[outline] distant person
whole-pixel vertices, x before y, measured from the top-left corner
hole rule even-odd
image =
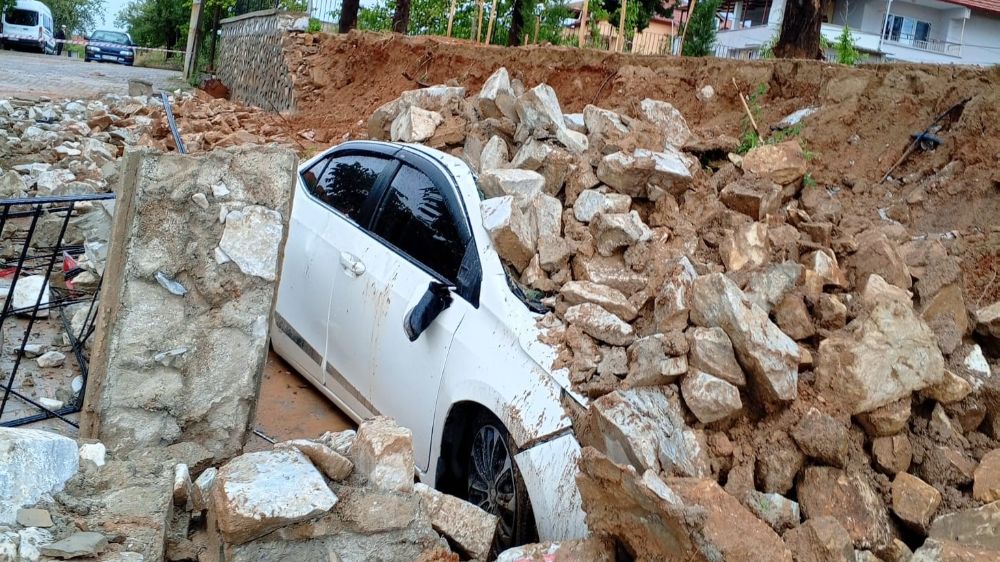
[[[57,30],[54,36],[57,41],[57,56],[61,56],[63,49],[64,44],[63,41],[65,41],[67,37],[66,34],[66,26],[62,25],[59,30]]]

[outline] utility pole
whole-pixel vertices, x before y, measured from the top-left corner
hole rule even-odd
[[[198,43],[202,12],[203,5],[202,0],[193,0],[185,55],[184,66],[184,76],[186,80],[190,80],[194,75],[197,57]]]
[[[620,8],[620,19],[618,31],[618,40],[617,51],[622,52],[625,47],[625,36],[624,36],[627,5],[627,0],[622,0]]]

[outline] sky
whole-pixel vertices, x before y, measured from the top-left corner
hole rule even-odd
[[[102,29],[109,29],[114,30],[118,29],[114,22],[120,10],[126,5],[128,0],[104,0],[105,13],[103,21],[98,23],[98,27]]]

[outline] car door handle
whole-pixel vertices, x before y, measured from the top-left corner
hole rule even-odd
[[[345,272],[354,277],[361,276],[365,271],[365,265],[359,258],[347,252],[340,252],[340,263]]]

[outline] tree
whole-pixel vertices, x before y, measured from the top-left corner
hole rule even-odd
[[[339,33],[346,33],[358,26],[358,14],[360,6],[359,0],[343,0],[339,23]]]
[[[127,29],[133,40],[140,46],[174,48],[180,46],[181,42],[186,40],[191,8],[190,3],[173,0],[130,0],[128,4],[120,11],[115,21],[118,26]]]
[[[16,0],[0,0],[0,13],[5,13],[8,9],[12,7],[16,4]]]
[[[522,37],[525,19],[525,10],[530,8],[533,4],[530,0],[527,3],[522,0],[513,0],[511,12],[511,22],[506,43],[510,46],[519,46],[522,42]]]
[[[409,27],[411,7],[411,0],[397,0],[392,19],[392,31],[405,34]]]
[[[69,33],[83,33],[93,29],[104,14],[104,0],[46,0],[46,4],[52,12],[55,27],[65,25]]]
[[[683,56],[702,57],[713,54],[716,37],[715,17],[722,0],[702,0],[697,2],[693,11],[689,18],[685,32],[682,52]]]
[[[786,0],[783,20],[778,40],[774,48],[774,56],[781,58],[822,59],[820,43],[823,8],[823,0]]]
[[[853,36],[848,26],[845,24],[834,45],[834,49],[837,55],[837,63],[848,65],[854,66],[861,58],[859,51],[856,49]]]
[[[637,29],[645,29],[654,15],[659,15],[666,18],[672,17],[674,2],[663,2],[663,0],[628,0],[626,11],[626,28],[630,30]],[[617,27],[620,17],[621,0],[603,0],[603,8],[609,15],[609,21]]]

